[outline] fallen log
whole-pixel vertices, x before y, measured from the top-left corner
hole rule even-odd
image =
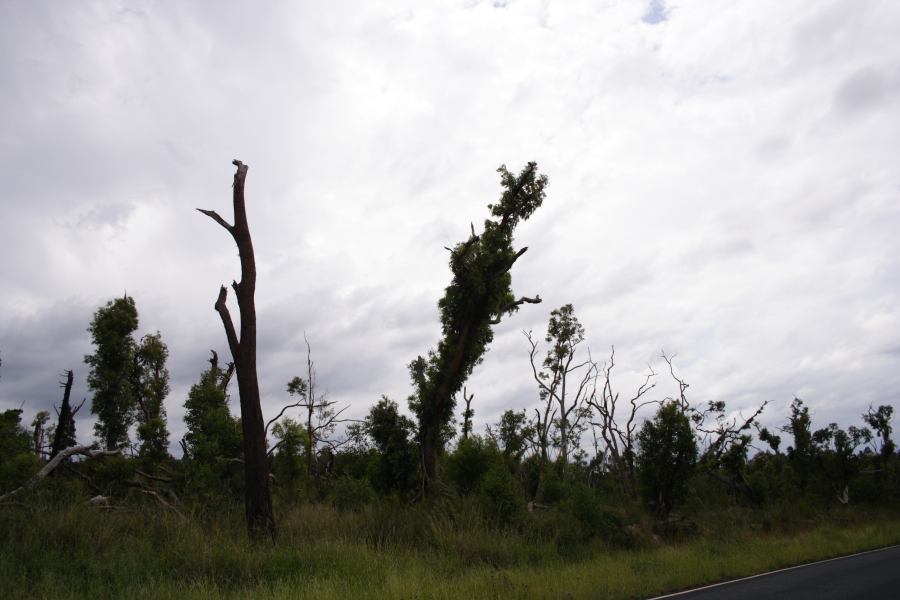
[[[104,456],[118,454],[122,449],[106,450],[98,449],[94,446],[81,445],[83,446],[75,446],[62,450],[55,456],[34,475],[20,487],[0,496],[0,502],[3,502],[22,493],[30,490],[37,486],[40,482],[56,469],[61,463],[70,457],[77,454],[92,457]]]

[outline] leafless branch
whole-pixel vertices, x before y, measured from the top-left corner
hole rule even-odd
[[[207,216],[211,218],[217,223],[227,230],[230,234],[234,235],[234,227],[222,218],[216,211],[197,208],[198,211]]]
[[[42,468],[19,488],[0,496],[0,502],[4,501],[32,489],[51,473],[64,461],[70,457],[77,454],[89,457],[107,456],[117,454],[121,452],[121,448],[113,450],[104,450],[98,449],[94,446],[81,445],[83,446],[75,446],[62,450]]]
[[[521,297],[517,300],[510,302],[499,310],[496,317],[489,321],[489,323],[495,325],[500,323],[504,314],[506,314],[514,309],[524,303],[535,304],[541,303],[543,301],[538,294],[534,298],[526,297]]]

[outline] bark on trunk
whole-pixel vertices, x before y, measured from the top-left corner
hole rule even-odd
[[[248,167],[236,159],[233,163],[237,168],[234,178],[233,193],[234,225],[229,224],[214,211],[197,209],[214,220],[231,234],[238,248],[241,265],[241,282],[232,282],[240,313],[240,338],[236,331],[226,304],[227,290],[225,286],[221,286],[215,307],[222,320],[234,362],[234,371],[237,376],[241,410],[245,472],[245,506],[248,534],[255,541],[269,537],[274,544],[276,537],[276,527],[272,506],[264,421],[262,416],[256,365],[256,326],[255,295],[256,275],[255,258],[245,210],[244,187]]]

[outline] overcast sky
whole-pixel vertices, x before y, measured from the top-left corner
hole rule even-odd
[[[693,401],[725,400],[735,412],[772,400],[762,421],[780,425],[795,394],[811,407],[814,426],[858,424],[868,404],[897,404],[900,387],[900,37],[900,4],[893,0],[792,1],[501,0],[273,2],[55,2],[0,1],[0,357],[0,410],[24,405],[25,419],[60,402],[62,370],[75,369],[75,398],[89,397],[83,356],[92,351],[87,327],[96,308],[128,291],[140,311],[140,334],[159,330],[170,350],[171,394],[166,402],[174,448],[184,432],[182,404],[213,348],[227,356],[225,336],[213,305],[220,285],[240,276],[237,252],[228,234],[193,208],[199,206],[231,217],[232,158],[249,164],[246,194],[258,268],[259,367],[264,416],[272,417],[287,400],[285,385],[305,365],[304,331],[312,346],[321,388],[358,418],[384,393],[404,404],[410,389],[405,365],[437,343],[440,333],[436,304],[450,278],[445,247],[463,241],[499,196],[498,165],[517,171],[532,159],[550,179],[544,206],[517,231],[516,245],[530,247],[512,271],[515,293],[544,298],[498,325],[492,347],[468,384],[479,431],[507,408],[529,408],[537,402],[523,329],[543,335],[550,310],[572,302],[596,359],[616,347],[618,387],[628,395],[649,363],[660,371],[660,351],[672,353]],[[93,436],[87,402],[77,424],[80,440]],[[674,392],[662,376],[657,397]]]

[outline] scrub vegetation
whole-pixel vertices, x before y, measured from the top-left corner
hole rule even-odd
[[[780,567],[900,542],[900,458],[892,438],[892,406],[860,407],[859,423],[818,425],[803,400],[794,398],[787,421],[771,431],[758,422],[767,402],[746,415],[731,411],[723,400],[694,403],[671,355],[661,354],[669,373],[648,372],[635,391],[620,394],[615,384],[615,349],[599,363],[586,348],[586,333],[571,303],[551,309],[544,334],[524,333],[522,374],[535,385],[533,403],[510,408],[480,432],[472,426],[479,399],[464,385],[492,343],[494,326],[542,298],[513,295],[511,270],[528,248],[514,248],[513,230],[542,206],[548,181],[531,162],[518,175],[500,167],[501,197],[481,226],[449,251],[452,278],[438,304],[442,334],[435,347],[408,363],[412,392],[403,405],[385,394],[359,420],[348,419],[340,399],[322,394],[309,341],[298,353],[303,371],[285,384],[285,405],[266,422],[261,415],[256,371],[255,268],[242,194],[248,167],[235,160],[235,226],[210,211],[202,211],[233,234],[241,254],[242,282],[232,284],[241,312],[240,334],[232,324],[224,285],[216,303],[233,361],[222,361],[215,350],[185,399],[169,399],[168,349],[159,331],[136,340],[139,321],[136,301],[128,295],[99,307],[88,327],[96,351],[85,358],[97,444],[77,447],[71,370],[66,372],[55,424],[44,410],[27,427],[18,408],[0,413],[0,597],[16,597],[365,597],[641,597]],[[184,405],[186,431],[177,457],[170,454],[166,403]],[[679,392],[670,398],[654,396],[657,379],[668,377]],[[231,413],[232,376],[237,376],[240,416]]]

